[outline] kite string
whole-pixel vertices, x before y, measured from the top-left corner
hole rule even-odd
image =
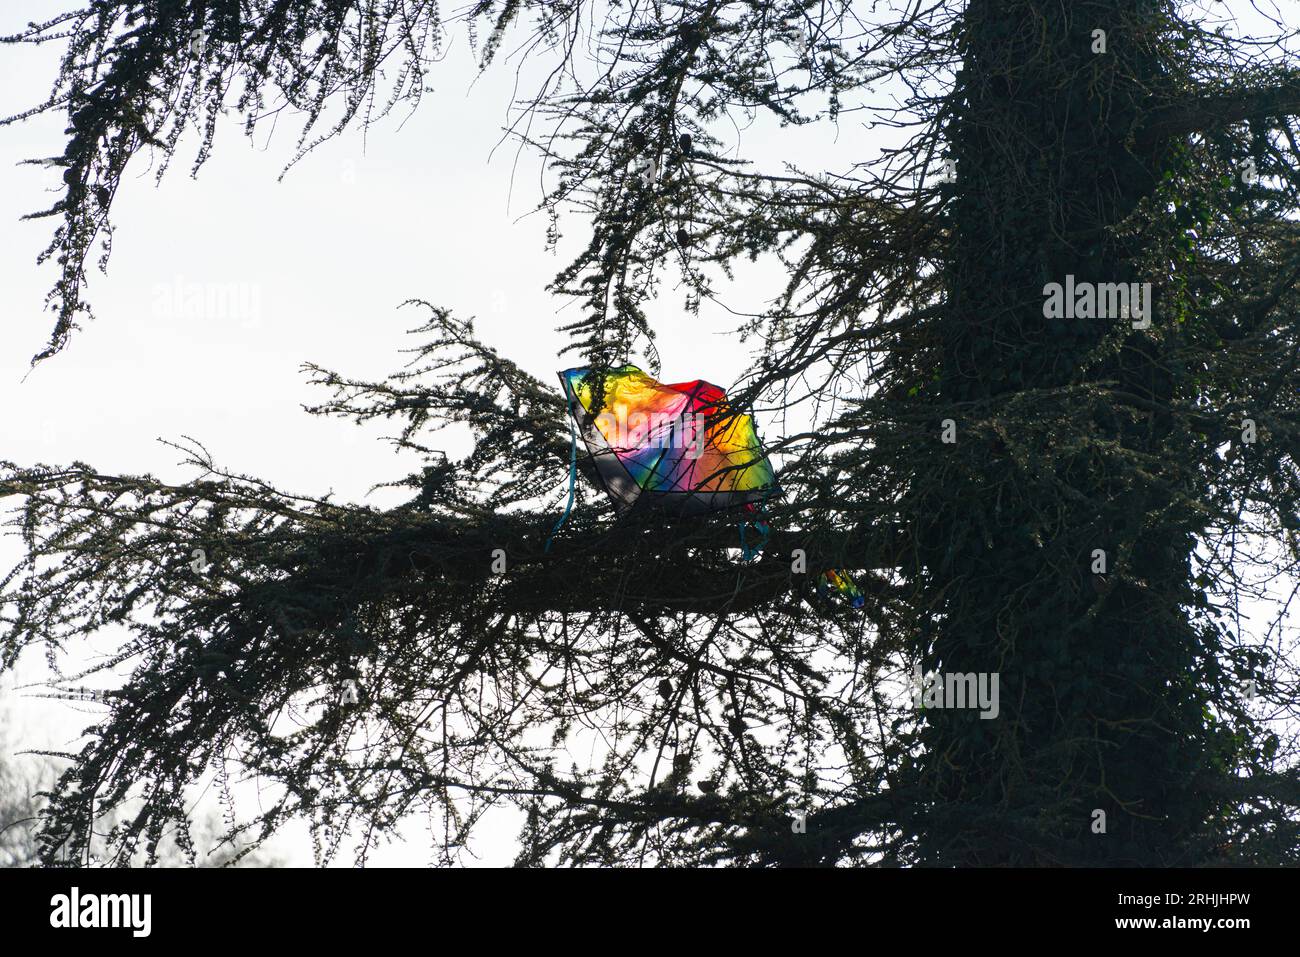
[[[558,531],[566,522],[570,514],[575,497],[576,479],[577,435],[570,403],[567,409],[571,436],[571,449],[568,497],[563,514],[552,530],[544,546],[544,553],[549,553],[553,539]]]

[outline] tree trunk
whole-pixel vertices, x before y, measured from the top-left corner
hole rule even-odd
[[[939,490],[939,507],[918,532],[933,614],[920,637],[925,671],[997,674],[1000,706],[996,719],[973,710],[929,709],[921,735],[926,755],[912,773],[943,814],[919,808],[922,859],[942,865],[1191,864],[1193,835],[1210,808],[1190,783],[1209,760],[1202,694],[1190,681],[1199,639],[1185,612],[1194,520],[1171,507],[1178,496],[1161,464],[1191,441],[1161,409],[1173,396],[1174,378],[1163,361],[1172,317],[1153,307],[1150,329],[1134,329],[1135,317],[1047,318],[1044,284],[1156,282],[1153,298],[1164,304],[1142,242],[1113,229],[1156,192],[1175,151],[1154,141],[1137,148],[1125,141],[1165,74],[1147,39],[1162,26],[1162,4],[1131,0],[1062,4],[1016,0],[971,0],[965,28],[967,45],[959,86],[967,100],[947,132],[957,177],[952,205],[953,246],[944,319],[940,401],[973,411],[956,419],[958,441],[948,447],[961,476]]]

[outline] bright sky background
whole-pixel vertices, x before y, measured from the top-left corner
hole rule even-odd
[[[423,321],[422,311],[397,308],[407,298],[422,298],[475,319],[484,337],[545,382],[572,362],[556,356],[565,340],[552,330],[576,314],[544,289],[590,229],[576,213],[562,218],[559,256],[545,253],[545,215],[527,215],[541,198],[539,159],[501,141],[516,83],[514,65],[500,63],[479,77],[463,34],[454,31],[447,58],[429,73],[435,90],[411,117],[399,110],[364,138],[354,131],[326,144],[277,182],[296,145],[297,128],[287,117],[249,142],[236,118],[220,127],[213,156],[195,180],[188,175],[196,141],[184,141],[160,186],[142,155],[134,160],[114,202],[114,249],[107,276],[93,272],[89,297],[98,317],[78,331],[67,350],[29,374],[29,359],[45,344],[53,319],[41,307],[54,273],[33,265],[56,220],[19,221],[21,215],[50,205],[59,172],[18,162],[63,152],[62,113],[0,130],[0,409],[5,409],[0,457],[23,464],[86,462],[104,473],[151,473],[170,482],[186,479],[179,452],[156,441],[193,436],[225,467],[267,480],[281,489],[360,501],[374,484],[402,476],[413,467],[378,439],[389,431],[304,414],[301,407],[324,399],[299,369],[308,360],[353,376],[380,378],[403,365],[404,331]],[[666,382],[702,378],[728,386],[745,370],[748,351],[731,334],[738,320],[707,304],[699,319],[683,313],[681,292],[670,287],[651,311]],[[777,131],[770,123],[732,132],[748,157],[824,170],[862,159],[868,136],[855,118],[838,131],[827,125]],[[8,702],[23,747],[67,747],[92,719],[90,710],[18,695],[0,685],[0,706]],[[6,47],[0,57],[0,114],[8,115],[38,103],[55,75],[56,48]],[[49,0],[7,0],[0,16],[0,34],[51,13]],[[510,827],[487,828],[475,848],[489,864],[511,859]],[[428,859],[427,838],[416,826],[409,846],[373,856],[373,863],[422,863]],[[730,302],[756,302],[755,290],[778,277],[743,267]],[[305,832],[275,849],[294,863],[311,863]],[[46,673],[39,652],[20,665],[19,680],[34,681]],[[12,537],[0,538],[0,565],[10,568],[21,553]],[[199,291],[232,304],[210,312],[189,306]],[[377,493],[368,500],[384,504],[394,497]],[[532,91],[525,73],[518,95]]]

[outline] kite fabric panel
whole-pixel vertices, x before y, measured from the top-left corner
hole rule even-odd
[[[852,577],[846,569],[833,569],[822,572],[818,580],[818,591],[826,597],[833,594],[846,601],[854,608],[861,608],[865,603],[865,599]]]
[[[570,410],[607,492],[621,510],[640,502],[662,506],[684,515],[697,515],[761,502],[778,491],[774,472],[760,445],[752,416],[729,409],[723,389],[702,380],[673,384],[661,383],[631,364],[605,371],[602,402],[596,409],[597,375],[587,368],[570,369],[560,373]]]

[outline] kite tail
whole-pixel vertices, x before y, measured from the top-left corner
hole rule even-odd
[[[739,523],[740,544],[742,553],[742,559],[747,561],[757,556],[762,550],[766,544],[770,535],[770,526],[765,522],[757,518],[751,521],[743,521]],[[760,536],[756,544],[751,548],[746,541],[745,527],[751,523]],[[770,487],[757,504],[746,508],[752,508],[755,514],[761,516],[766,501],[771,492]]]
[[[818,592],[827,596],[833,593],[845,600],[855,609],[863,607],[865,599],[852,577],[846,569],[830,569],[821,573],[818,579]]]
[[[544,546],[544,553],[549,553],[553,539],[569,517],[575,497],[576,479],[577,435],[571,414],[569,419],[571,438],[571,449],[568,496],[564,512],[559,520],[553,528]]]

